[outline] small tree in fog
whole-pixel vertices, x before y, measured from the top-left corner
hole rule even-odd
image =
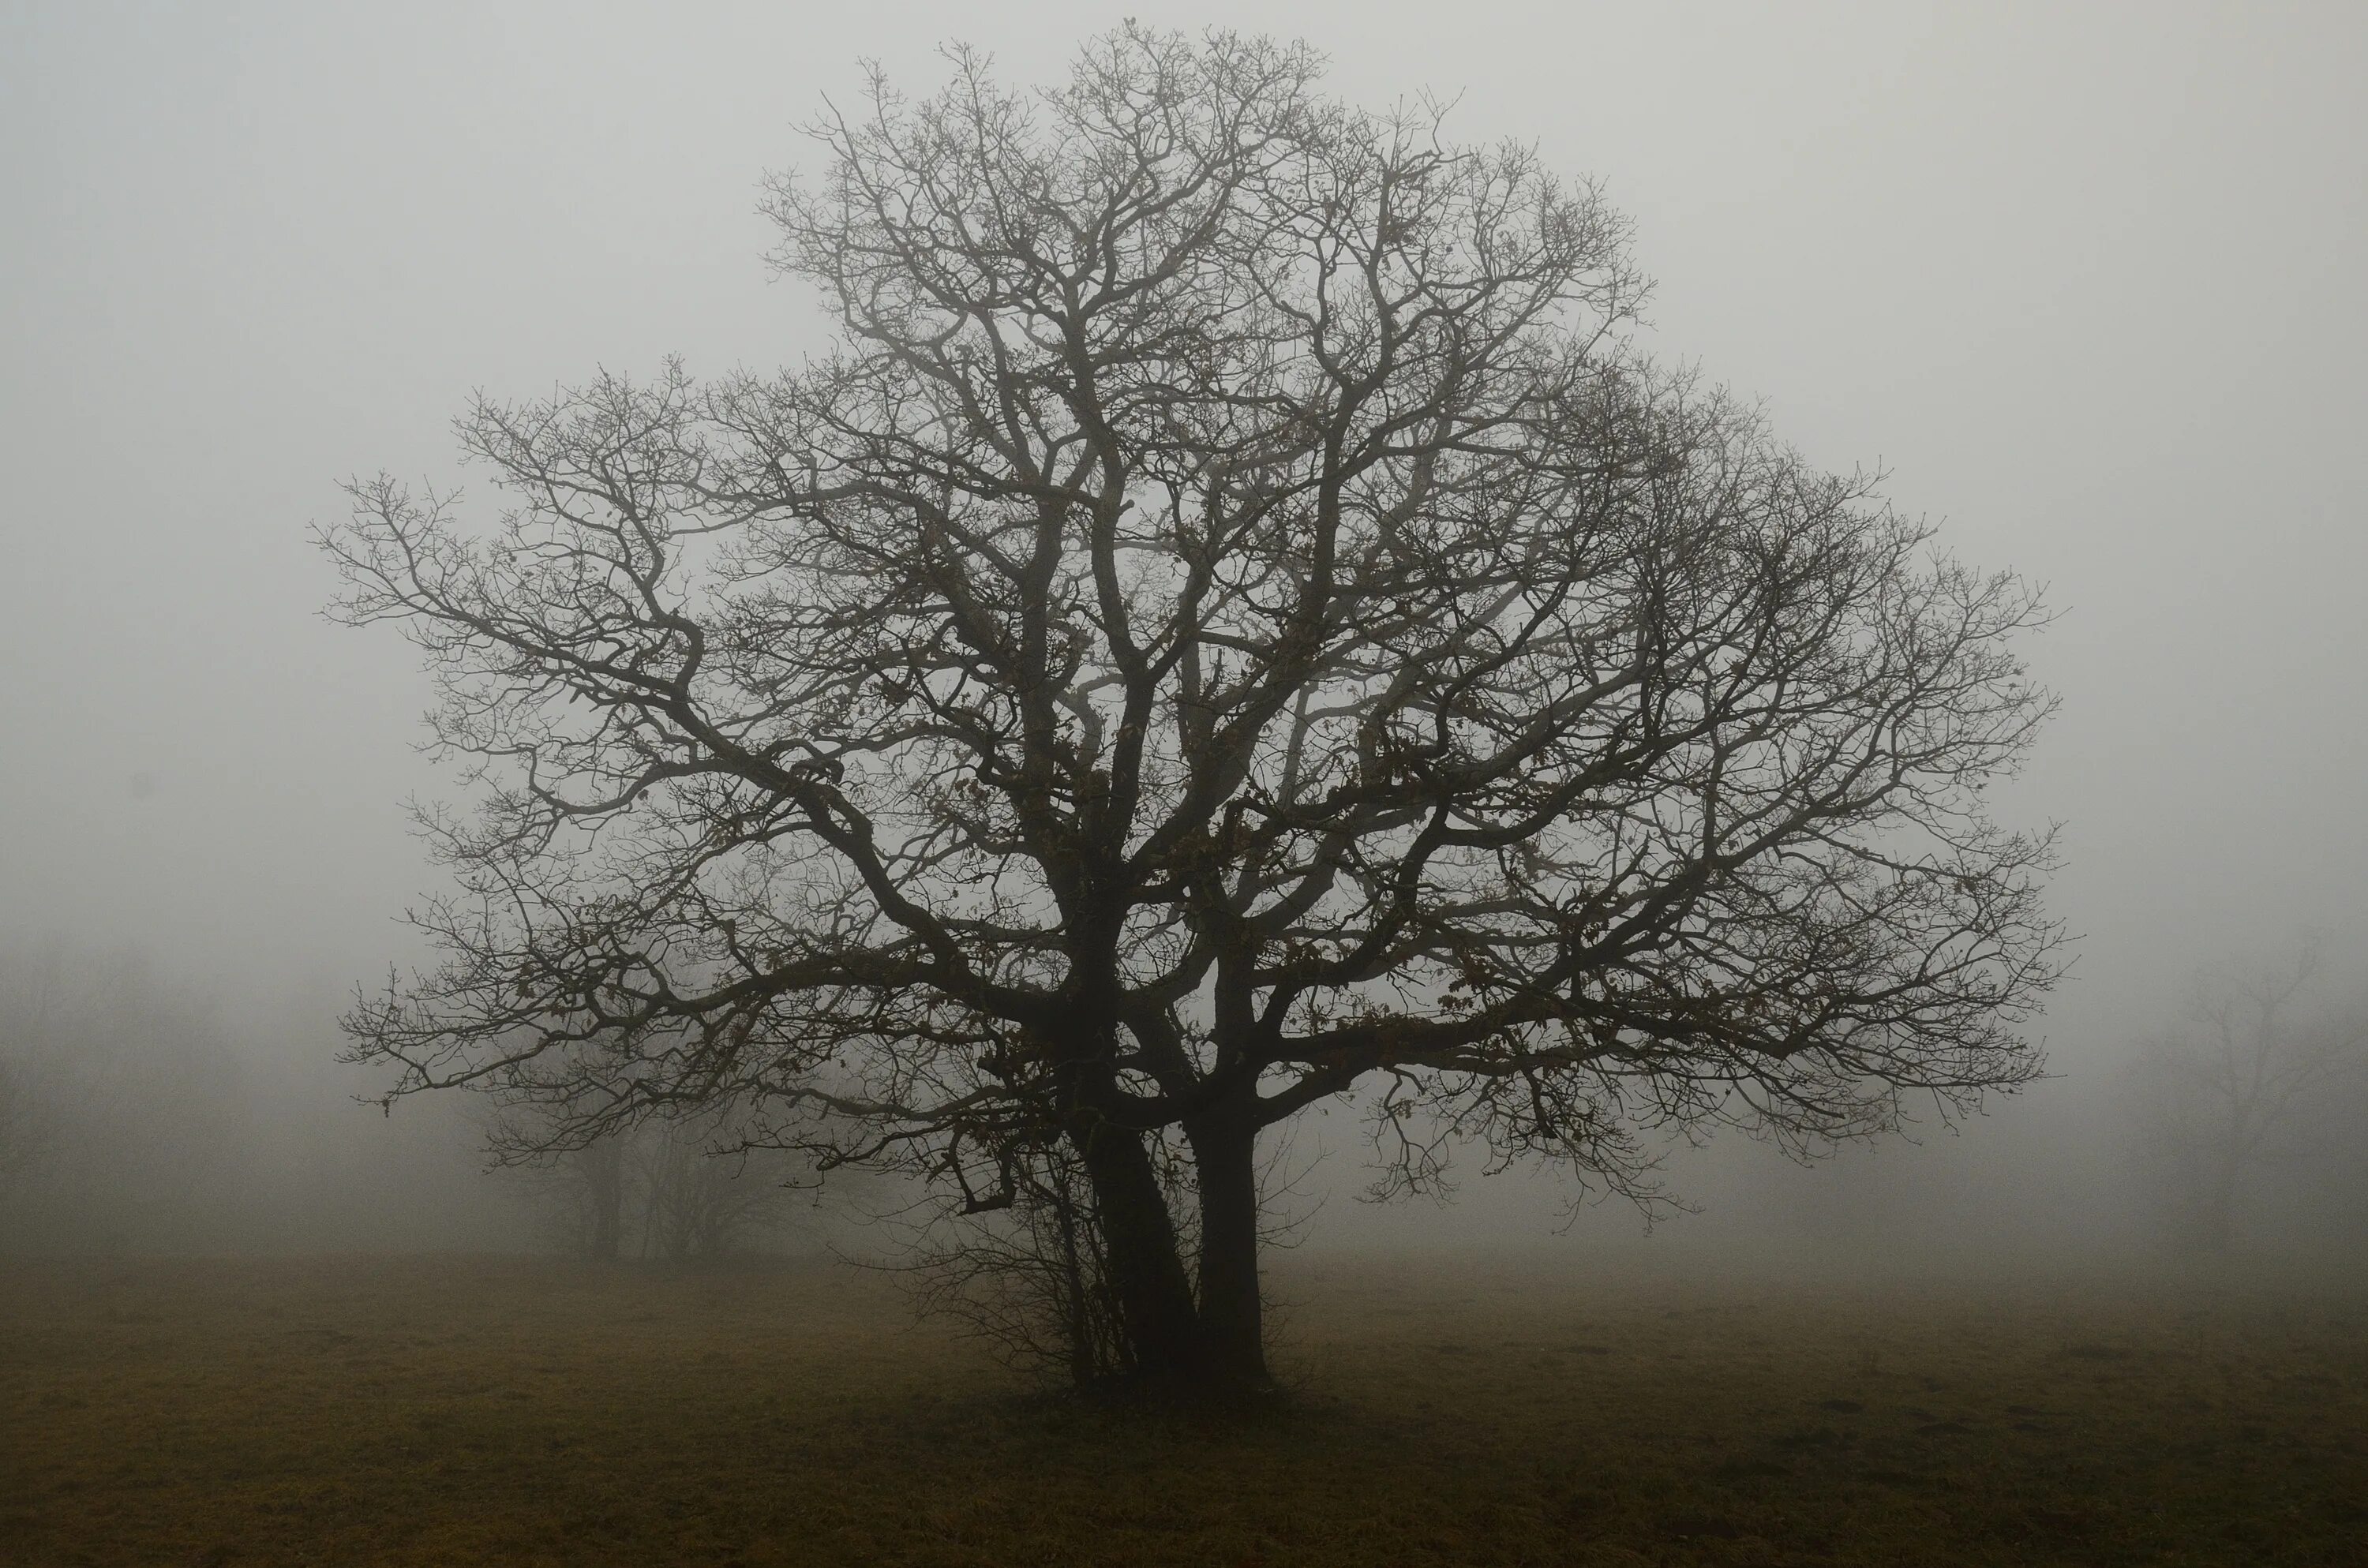
[[[782,1150],[753,1147],[747,1130],[728,1119],[653,1119],[604,1131],[580,1146],[567,1147],[566,1130],[512,1113],[495,1122],[493,1142],[497,1160],[528,1171],[552,1205],[552,1217],[570,1245],[594,1261],[613,1261],[628,1256],[677,1262],[717,1258],[762,1245],[783,1229],[813,1179],[809,1165]]]
[[[626,1136],[611,1133],[569,1152],[564,1157],[564,1186],[575,1211],[572,1217],[586,1254],[595,1261],[613,1261],[620,1256],[625,1221],[627,1160]]]
[[[419,917],[447,961],[367,1001],[348,1019],[359,1056],[395,1069],[395,1092],[484,1084],[542,1096],[575,1137],[663,1106],[742,1100],[823,1162],[909,1169],[972,1213],[1008,1209],[1057,1176],[1085,1194],[1086,1258],[1128,1369],[1226,1385],[1263,1380],[1257,1151],[1262,1131],[1349,1095],[1370,1112],[1384,1192],[1435,1188],[1458,1140],[1634,1195],[1650,1189],[1645,1128],[1736,1123],[1807,1148],[1889,1128],[1911,1094],[1963,1108],[2038,1069],[2016,1027],[2054,977],[2058,934],[2037,903],[2049,843],[1993,825],[1981,791],[2015,767],[2049,708],[2014,651],[2038,613],[2029,587],[1953,563],[1859,478],[1812,470],[1737,404],[1626,347],[1642,290],[1618,216],[1518,147],[1455,146],[1429,107],[1368,115],[1322,98],[1312,51],[1218,34],[1196,40],[1130,28],[1087,45],[1062,89],[1008,93],[965,52],[941,96],[907,102],[876,79],[863,109],[817,125],[818,176],[769,187],[779,267],[817,289],[839,332],[825,358],[779,375],[603,377],[542,403],[474,405],[460,433],[509,504],[484,530],[450,496],[370,480],[325,542],[349,583],[341,618],[400,622],[425,650],[443,696],[434,736],[484,783],[477,810],[425,818],[461,890]]]
[[[2286,966],[2225,970],[2196,980],[2182,1024],[2145,1045],[2129,1078],[2139,1155],[2192,1241],[2207,1251],[2226,1251],[2237,1240],[2246,1190],[2263,1172],[2301,1164],[2358,1145],[2356,1105],[2368,1088],[2368,1009],[2330,1006],[2318,994],[2319,954],[2313,947]]]
[[[643,1125],[630,1146],[637,1182],[643,1254],[677,1262],[725,1256],[779,1229],[797,1197],[794,1184],[803,1171],[789,1166],[779,1150],[752,1149],[746,1131],[693,1122],[661,1120]]]

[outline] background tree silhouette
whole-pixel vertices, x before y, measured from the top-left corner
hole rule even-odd
[[[1963,1108],[2038,1070],[2016,1027],[2055,975],[2059,935],[2037,902],[2050,841],[1994,826],[1980,803],[2050,710],[2012,647],[2040,612],[2025,584],[1954,564],[1859,478],[1811,470],[1730,399],[1638,356],[1622,338],[1643,296],[1621,222],[1590,187],[1557,183],[1524,148],[1452,145],[1432,104],[1365,114],[1324,99],[1306,48],[1128,28],[1087,44],[1062,88],[1013,93],[963,51],[938,97],[908,102],[875,77],[865,105],[816,124],[818,177],[768,186],[780,268],[815,286],[838,325],[831,354],[781,375],[600,377],[541,403],[476,403],[460,433],[511,503],[490,531],[470,528],[451,496],[370,479],[324,542],[348,582],[338,616],[400,622],[426,652],[440,692],[434,739],[472,766],[474,809],[423,816],[460,889],[416,916],[445,960],[362,1001],[347,1020],[357,1055],[397,1069],[393,1093],[472,1084],[540,1106],[574,1143],[658,1108],[730,1099],[760,1110],[760,1141],[919,1173],[972,1212],[1060,1186],[1089,1207],[1090,1267],[1121,1371],[1236,1387],[1264,1379],[1255,1150],[1262,1129],[1361,1090],[1387,1188],[1430,1187],[1458,1140],[1638,1196],[1651,1190],[1647,1126],[1738,1123],[1806,1150],[1888,1128],[1911,1093]]]
[[[2135,1150],[2150,1184],[2180,1221],[2186,1240],[2205,1252],[2225,1253],[2237,1244],[2248,1186],[2281,1165],[2305,1165],[2358,1146],[2359,1101],[2368,1090],[2368,1011],[2356,997],[2325,997],[2319,949],[2311,943],[2286,963],[2226,967],[2195,976],[2182,1023],[2148,1041],[2129,1072],[2126,1086],[2135,1124]],[[2339,1179],[2355,1187],[2360,1177],[2338,1158]]]

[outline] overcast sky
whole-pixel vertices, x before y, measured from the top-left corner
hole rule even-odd
[[[334,583],[305,540],[356,472],[461,483],[448,424],[472,389],[528,397],[601,366],[643,372],[677,350],[699,371],[791,361],[822,340],[806,296],[767,277],[757,179],[809,155],[795,130],[874,57],[917,92],[940,80],[940,40],[982,44],[1012,80],[1052,81],[1077,40],[1125,13],[1079,6],[0,4],[0,936],[136,942],[235,988],[357,978],[409,949],[391,917],[434,880],[405,832],[402,799],[438,784],[412,750],[427,689],[399,636],[332,629],[316,613]],[[2086,939],[2048,1028],[2064,1061],[2125,1037],[2192,960],[2368,923],[2368,614],[2362,613],[2363,366],[2368,366],[2368,5],[1138,5],[1146,20],[1297,35],[1331,54],[1333,92],[1372,106],[1421,90],[1457,96],[1465,137],[1533,139],[1555,166],[1598,176],[1634,222],[1656,346],[1764,402],[1777,428],[1827,466],[1882,466],[1902,507],[1942,518],[1958,554],[2044,580],[2062,618],[2029,652],[2066,705],[2007,812],[2069,824],[2055,905]]]

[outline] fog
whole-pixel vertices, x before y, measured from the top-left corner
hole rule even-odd
[[[162,1251],[543,1247],[552,1229],[529,1186],[480,1175],[483,1121],[468,1103],[359,1104],[384,1084],[333,1063],[339,998],[418,952],[398,915],[435,882],[402,805],[459,790],[416,751],[427,689],[409,645],[322,619],[335,580],[307,539],[357,472],[465,484],[449,424],[472,390],[521,398],[609,369],[775,368],[823,346],[824,323],[803,289],[768,277],[757,180],[808,155],[795,130],[874,59],[917,93],[941,80],[940,40],[980,44],[1009,81],[1046,81],[1118,12],[1075,6],[57,5],[0,11],[0,938],[12,996],[107,980],[119,1000],[79,1005],[57,1068],[182,1085],[98,1121],[147,1186],[22,1221],[21,1245]],[[1289,1153],[1310,1245],[1558,1247],[1761,1265],[1976,1267],[1979,1260],[2151,1256],[2165,1230],[2132,1140],[2126,1081],[2210,965],[2285,962],[2318,934],[2313,1006],[2338,1006],[2367,988],[2367,541],[2357,460],[2368,348],[2368,11],[2344,5],[1867,5],[1143,6],[1144,20],[1301,36],[1330,54],[1328,90],[1355,104],[1456,95],[1461,137],[1534,140],[1552,166],[1597,176],[1634,225],[1654,349],[1762,402],[1775,427],[1820,465],[1882,469],[1902,510],[1941,517],[1957,555],[2042,581],[2059,617],[2027,654],[2064,705],[1999,810],[2016,826],[2066,825],[2050,904],[2078,936],[2077,965],[2041,1023],[2055,1075],[1979,1119],[1798,1167],[1742,1139],[1671,1153],[1669,1187],[1697,1209],[1643,1230],[1623,1205],[1566,1210],[1566,1187],[1468,1161],[1455,1205],[1362,1205],[1355,1118],[1308,1119]],[[2251,1244],[2289,1256],[2358,1249],[2357,1169],[2264,1185]]]

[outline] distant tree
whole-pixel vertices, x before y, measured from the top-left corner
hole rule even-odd
[[[1087,1269],[1130,1372],[1225,1388],[1264,1380],[1256,1152],[1262,1131],[1352,1093],[1370,1112],[1386,1190],[1431,1189],[1459,1140],[1646,1195],[1652,1126],[1740,1123],[1807,1149],[1889,1129],[1911,1094],[1964,1108],[2038,1071],[2018,1026],[2056,974],[2059,933],[2038,903],[2050,841],[1994,826],[1981,791],[2015,767],[2050,708],[2014,646],[2040,615],[2031,588],[1952,562],[1860,478],[1815,472],[1727,398],[1645,362],[1622,337],[1644,294],[1617,215],[1518,148],[1453,146],[1430,106],[1373,116],[1321,98],[1313,51],[1218,33],[1198,41],[1130,26],[1086,47],[1063,89],[1008,93],[965,51],[939,97],[908,103],[876,78],[864,110],[820,122],[821,179],[770,185],[778,266],[818,289],[840,332],[828,356],[780,376],[614,378],[529,405],[478,402],[460,434],[511,502],[490,532],[470,528],[450,496],[358,482],[352,519],[323,536],[349,586],[339,617],[400,622],[425,651],[443,698],[432,733],[484,785],[476,810],[424,817],[461,890],[418,916],[446,961],[362,1001],[347,1021],[359,1058],[394,1069],[393,1094],[472,1084],[542,1096],[569,1141],[664,1107],[740,1101],[823,1163],[910,1169],[974,1213],[1073,1179],[1088,1199]]]
[[[2232,968],[2202,974],[2193,983],[2184,1022],[2145,1044],[2129,1077],[2139,1154],[2191,1242],[2207,1251],[2225,1252],[2237,1241],[2246,1188],[2266,1171],[2313,1161],[2360,1137],[2356,1119],[2343,1125],[2323,1114],[2331,1102],[2355,1100],[2368,1085],[2368,1007],[2333,1005],[2316,992],[2323,967],[2315,945],[2286,965]]]
[[[586,1251],[595,1261],[612,1261],[620,1257],[624,1229],[627,1160],[625,1137],[611,1133],[569,1153],[566,1164],[578,1187],[582,1209],[581,1218]]]
[[[493,1142],[498,1159],[528,1167],[554,1205],[553,1217],[571,1244],[594,1261],[613,1261],[628,1255],[678,1262],[718,1257],[761,1244],[784,1226],[812,1179],[810,1165],[780,1149],[752,1148],[747,1130],[727,1114],[652,1119],[607,1131],[576,1147],[555,1147],[559,1133],[513,1114],[496,1122]]]
[[[134,952],[105,952],[51,941],[34,951],[0,952],[0,1245],[72,1252],[114,1251],[172,1240],[187,1244],[208,1216],[229,1206],[245,1175],[243,1154],[249,1143],[245,1083],[227,1040],[207,1006]]]
[[[4,1042],[0,1042],[0,1212],[18,1187],[35,1169],[55,1131],[45,1115],[28,1062],[19,1061]]]
[[[796,1195],[795,1185],[804,1171],[786,1164],[780,1150],[755,1149],[744,1130],[696,1120],[660,1120],[646,1124],[632,1146],[636,1164],[643,1216],[643,1253],[677,1262],[727,1256],[780,1224]]]
[[[104,1035],[111,988],[101,982],[108,971],[56,947],[37,958],[17,953],[0,957],[0,1234],[20,1221],[15,1201],[56,1176],[71,1133],[86,1133],[108,1096],[108,1059],[114,1054],[92,1036]]]

